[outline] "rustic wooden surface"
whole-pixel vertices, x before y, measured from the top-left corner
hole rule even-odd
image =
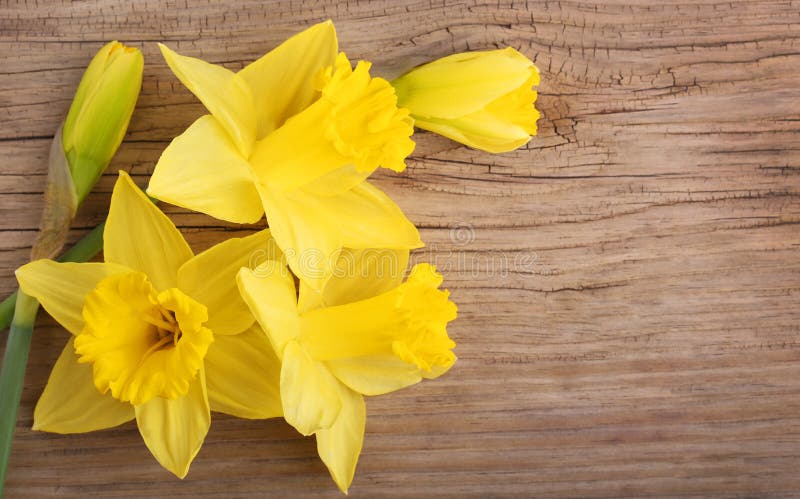
[[[25,262],[39,216],[48,146],[88,59],[104,41],[116,38],[144,49],[146,64],[142,95],[127,138],[111,169],[129,169],[143,186],[161,150],[202,112],[202,108],[168,71],[154,43],[163,40],[180,51],[237,69],[310,23],[334,18],[343,50],[387,72],[459,51],[513,46],[534,59],[542,71],[540,134],[523,150],[498,156],[472,151],[439,137],[423,133],[406,173],[376,178],[419,226],[429,246],[415,257],[438,263],[461,313],[451,329],[460,359],[449,375],[391,395],[368,399],[367,439],[350,495],[355,496],[800,496],[800,230],[800,1],[541,1],[310,1],[166,2],[0,0],[0,292],[13,290],[12,270]],[[8,497],[61,496],[340,496],[308,440],[279,420],[257,422],[218,416],[188,478],[181,482],[159,467],[147,452],[134,425],[86,435],[60,436],[29,431],[33,407],[67,335],[43,314],[34,338],[7,486]],[[203,248],[249,228],[225,225],[202,215],[166,208],[196,248]],[[106,176],[81,212],[72,240],[103,219],[114,176]]]

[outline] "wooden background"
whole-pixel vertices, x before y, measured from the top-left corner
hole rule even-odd
[[[448,1],[241,1],[233,2],[0,0],[0,292],[14,289],[13,269],[25,262],[39,216],[49,140],[66,111],[84,66],[103,42],[116,38],[144,49],[146,64],[142,95],[127,138],[110,171],[125,168],[144,186],[161,149],[204,111],[168,71],[154,43],[162,40],[181,52],[238,69],[310,23],[334,18],[342,47],[351,57],[373,60],[378,74],[464,50],[513,46],[532,58],[541,70],[539,135],[523,150],[498,156],[472,151],[437,136],[419,133],[417,149],[403,175],[379,174],[375,182],[391,194],[420,228],[428,248],[415,256],[438,264],[461,314],[451,328],[460,360],[447,376],[390,395],[368,399],[367,435],[351,496],[800,496],[800,126],[800,2],[792,1]],[[159,467],[145,448],[134,425],[86,435],[60,436],[29,431],[33,407],[67,335],[42,313],[33,344],[7,486],[8,496],[340,496],[308,440],[281,421],[245,421],[218,416],[188,478],[181,482]],[[166,208],[197,250],[247,230],[174,208]],[[103,219],[114,175],[107,175],[81,211],[72,240]]]

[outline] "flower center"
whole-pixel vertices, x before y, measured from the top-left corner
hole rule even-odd
[[[151,325],[155,326],[158,337],[158,341],[151,347],[150,351],[155,351],[165,347],[176,346],[181,338],[182,334],[174,312],[163,307],[154,307],[159,316],[151,315],[147,315],[143,316],[143,320]]]
[[[137,405],[142,404],[155,397],[174,399],[185,394],[200,368],[213,336],[210,330],[201,325],[208,319],[206,308],[174,287],[158,294],[144,273],[133,272],[105,278],[85,299],[83,313],[85,327],[75,340],[75,349],[81,363],[92,363],[95,386],[103,393],[110,390],[113,397]]]

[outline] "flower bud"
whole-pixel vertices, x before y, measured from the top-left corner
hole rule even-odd
[[[66,239],[70,224],[80,204],[103,173],[124,137],[137,100],[142,81],[143,57],[140,51],[113,41],[104,46],[92,60],[81,80],[64,124],[56,133],[51,146],[44,206],[40,222],[39,233],[31,251],[31,260],[53,257],[59,253]]]
[[[455,54],[415,68],[393,81],[398,98],[398,105],[409,109],[417,127],[439,134],[474,148],[494,153],[511,151],[527,143],[537,131],[536,124],[539,114],[534,105],[537,93],[531,88],[539,84],[539,72],[530,60],[519,52],[510,47],[505,49]]]
[[[125,134],[141,88],[143,65],[143,56],[139,50],[114,41],[105,45],[94,57],[83,76],[77,90],[62,130],[62,147],[67,160],[79,203],[83,200],[102,174],[118,148]]]

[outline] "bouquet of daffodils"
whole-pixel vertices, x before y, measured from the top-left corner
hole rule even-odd
[[[209,110],[164,149],[144,193],[122,170],[115,185],[106,222],[56,262],[74,211],[105,169],[124,135],[141,85],[142,53],[113,42],[102,49],[88,67],[66,121],[53,142],[45,214],[32,261],[15,272],[20,285],[14,316],[0,380],[0,436],[4,439],[0,465],[5,470],[33,322],[39,304],[70,333],[34,411],[34,430],[75,434],[113,427],[135,419],[145,444],[162,467],[183,479],[209,431],[212,410],[251,420],[282,417],[303,435],[315,435],[318,452],[338,487],[345,493],[353,479],[364,436],[366,413],[364,397],[385,394],[446,373],[457,359],[446,327],[458,314],[437,270],[430,264],[416,264],[405,277],[410,251],[423,246],[417,229],[390,198],[367,180],[379,166],[400,173],[415,145],[411,138],[415,126],[487,152],[506,152],[524,145],[536,131],[535,90],[540,75],[530,60],[512,48],[456,54],[413,69],[391,82],[371,75],[369,61],[352,62],[340,51],[333,23],[326,21],[303,31],[238,72],[177,53],[161,44],[161,52],[173,73]],[[195,255],[177,228],[150,198],[237,223],[258,223],[265,215],[268,227],[247,237],[230,239]],[[84,263],[102,249],[104,262]]]

